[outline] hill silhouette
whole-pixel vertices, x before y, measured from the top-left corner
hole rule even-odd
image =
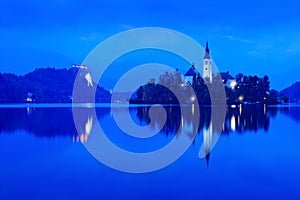
[[[110,102],[110,93],[106,90],[97,84],[89,85],[85,77],[85,75],[89,73],[88,69],[79,69],[75,67],[68,69],[57,69],[48,67],[50,68],[39,68],[27,74],[20,76],[10,73],[0,73],[0,103],[23,103],[27,102],[44,103],[71,103],[73,99],[77,102],[92,102],[94,97],[93,95],[95,92],[95,102]],[[85,97],[73,97],[72,95],[74,82],[76,78],[77,74],[79,74],[78,80],[80,86],[80,90],[84,91]]]
[[[299,103],[300,101],[300,82],[295,82],[294,84],[282,90],[281,93],[287,96],[288,97],[289,97],[291,103]]]

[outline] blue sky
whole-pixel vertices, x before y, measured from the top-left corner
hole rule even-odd
[[[0,71],[23,74],[32,70],[37,67],[69,67],[73,63],[81,63],[89,52],[99,43],[112,35],[131,28],[146,27],[150,26],[170,28],[188,35],[204,45],[208,38],[212,56],[220,71],[229,71],[234,75],[240,71],[246,74],[269,75],[272,87],[280,90],[296,81],[300,81],[300,35],[300,15],[299,10],[300,4],[295,1],[287,0],[282,2],[258,0],[246,1],[233,0],[223,1],[203,0],[167,1],[132,0],[116,1],[64,0],[22,1],[13,0],[0,2],[0,24],[1,62]]]

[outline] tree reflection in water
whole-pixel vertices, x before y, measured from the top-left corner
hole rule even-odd
[[[7,132],[13,132],[17,130],[25,130],[39,137],[49,137],[49,138],[61,135],[62,136],[73,136],[77,134],[74,125],[71,108],[0,108],[0,133]],[[261,105],[241,105],[234,108],[228,107],[222,134],[228,134],[235,132],[241,134],[248,131],[255,132],[261,129],[265,131],[268,131],[270,124],[270,117],[274,117],[277,115],[278,111],[296,121],[300,121],[300,107],[269,107]],[[200,107],[200,119],[199,124],[195,124],[195,109],[193,105],[182,107],[183,113],[181,117],[181,110],[179,106],[164,106],[167,114],[167,118],[166,123],[163,127],[161,133],[168,135],[171,135],[176,133],[181,123],[188,123],[194,132],[199,133],[204,129],[208,129],[211,122],[211,107]],[[143,125],[147,125],[150,121],[149,112],[150,106],[130,107],[130,113],[133,119],[137,118],[136,123]],[[82,129],[85,129],[86,123],[89,122],[90,124],[95,122],[96,117],[92,115],[92,108],[81,108],[83,114],[81,123],[82,125]],[[101,108],[96,108],[97,118],[101,120],[102,118],[110,113],[110,108],[106,107],[99,107]],[[156,123],[161,123],[158,119]]]
[[[77,133],[74,123],[72,113],[72,108],[40,108],[29,107],[25,108],[0,108],[0,135],[4,133],[14,133],[19,130],[23,130],[38,137],[54,138],[59,137],[69,137],[76,140],[76,138],[83,141],[87,139],[82,136],[80,135],[87,133],[92,126],[93,120],[97,119],[96,117],[91,115],[92,108],[78,108],[82,110],[82,119],[79,123],[80,125],[79,136]],[[102,119],[104,116],[109,114],[111,108],[102,108],[96,109],[98,119]]]
[[[200,120],[198,124],[193,120],[195,119],[194,112],[194,105],[190,105],[182,108],[183,112],[182,115],[180,107],[176,106],[164,106],[168,117],[166,123],[161,132],[162,133],[168,135],[172,134],[176,134],[179,126],[183,126],[183,123],[187,123],[192,131],[193,134],[189,135],[192,141],[195,142],[195,134],[200,135],[202,134],[203,145],[200,150],[199,156],[202,157],[206,156],[207,166],[209,162],[210,152],[213,147],[217,141],[218,133],[214,127],[214,124],[211,120],[211,107],[200,107]],[[268,131],[270,124],[270,116],[276,116],[277,111],[277,107],[271,108],[264,105],[239,105],[237,106],[228,107],[226,115],[223,125],[222,134],[227,135],[231,133],[236,132],[240,134],[248,132],[256,132],[260,130]],[[150,123],[149,112],[149,107],[138,107],[130,109],[133,116],[135,112],[139,120],[139,123],[146,124]],[[190,134],[190,131],[186,131],[186,134]],[[182,131],[185,133],[185,130]]]
[[[0,108],[0,134],[7,133],[13,133],[18,130],[24,130],[38,137],[56,138],[60,136],[69,137],[78,141],[84,142],[86,141],[93,125],[97,119],[101,121],[102,117],[109,116],[110,111],[109,107],[96,108],[97,117],[92,115],[93,108],[77,108],[82,110],[81,120],[79,122],[80,126],[78,135],[74,125],[71,108]],[[228,107],[225,121],[224,122],[222,134],[228,135],[235,132],[241,134],[248,132],[255,132],[259,130],[268,131],[270,124],[270,118],[275,117],[279,112],[298,122],[300,121],[300,107],[269,107],[265,105],[240,105],[235,107]],[[187,105],[182,107],[182,114],[180,106],[164,106],[167,116],[166,123],[161,125],[162,129],[159,133],[168,136],[175,135],[180,127],[187,125],[180,133],[187,134],[193,141],[196,134],[203,134],[203,140],[208,142],[211,141],[211,135],[215,132],[213,123],[211,123],[211,107],[199,107],[200,120],[197,121],[195,115],[197,115],[195,105]],[[149,111],[150,106],[142,106],[134,107],[134,106],[129,109],[131,116],[136,123],[140,125],[146,125],[150,123]],[[162,123],[162,120],[154,119],[157,124]],[[205,144],[207,151],[209,151],[210,145]]]
[[[270,124],[270,117],[276,115],[278,108],[275,107],[271,108],[261,105],[241,105],[234,107],[230,107],[227,109],[226,118],[223,127],[223,134],[229,134],[232,132],[243,133],[247,131],[253,131],[255,132],[261,129],[268,131]],[[200,120],[198,125],[194,123],[193,105],[184,107],[183,108],[184,113],[181,117],[181,112],[180,107],[176,106],[164,106],[168,117],[165,125],[163,128],[162,133],[167,135],[171,134],[175,134],[177,130],[181,123],[187,123],[191,124],[196,133],[200,133],[204,130],[211,129],[213,130],[214,124],[211,124],[211,107],[200,107]],[[147,124],[150,122],[149,113],[149,107],[135,107],[131,109],[132,116],[135,112],[140,124]]]
[[[45,137],[68,136],[72,137],[77,135],[73,120],[71,108],[1,108],[0,117],[0,134],[5,132],[8,133],[18,130],[25,130],[39,137]],[[265,131],[268,131],[270,124],[270,117],[276,117],[278,110],[282,113],[296,121],[300,121],[299,107],[271,107],[256,105],[240,105],[235,108],[229,107],[227,111],[226,117],[223,128],[223,134],[228,134],[235,132],[241,134],[248,131],[255,132],[261,129]],[[183,112],[181,116],[181,108],[178,106],[164,106],[167,114],[167,120],[161,132],[162,134],[169,135],[176,134],[177,130],[183,123],[187,123],[193,132],[199,134],[205,129],[209,129],[210,125],[214,126],[211,122],[211,107],[200,107],[200,120],[198,124],[196,124],[195,115],[195,109],[193,105],[189,105],[182,108]],[[82,127],[82,132],[86,132],[87,126],[91,127],[97,118],[101,120],[104,117],[110,113],[110,108],[106,107],[102,107],[100,108],[96,108],[97,117],[92,116],[92,108],[82,108],[82,115],[80,123]],[[149,112],[150,106],[130,107],[130,113],[135,122],[141,125],[146,125],[150,123]],[[194,138],[194,135],[190,135],[191,139]],[[162,121],[157,120],[157,124]]]
[[[54,138],[59,137],[68,137],[75,142],[85,142],[89,139],[89,135],[94,124],[97,120],[101,121],[104,117],[108,117],[112,122],[113,118],[110,114],[111,110],[109,107],[101,107],[96,109],[97,116],[93,116],[93,108],[79,108],[81,115],[79,122],[78,135],[74,123],[72,113],[72,108],[0,108],[0,134],[11,134],[15,133],[19,130],[23,130],[38,137]],[[163,134],[169,137],[180,137],[175,133],[182,134],[186,134],[194,143],[197,135],[203,142],[200,152],[206,156],[208,165],[209,157],[209,153],[216,141],[216,132],[214,125],[211,121],[211,107],[199,107],[200,120],[196,120],[197,110],[194,105],[187,105],[185,106],[164,106],[167,116],[165,124],[158,118],[153,118],[152,129],[154,126],[163,127],[159,134]],[[223,124],[222,135],[228,135],[234,133],[242,134],[247,133],[256,132],[260,130],[267,132],[270,126],[270,119],[275,117],[279,113],[284,115],[299,123],[300,119],[300,107],[295,106],[269,107],[265,105],[239,105],[232,107],[228,107],[225,120]],[[144,126],[150,124],[149,110],[151,106],[132,106],[129,110],[132,119],[138,124]],[[105,126],[113,126],[116,124],[110,123]]]

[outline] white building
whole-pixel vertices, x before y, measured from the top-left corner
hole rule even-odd
[[[203,77],[204,81],[206,81],[210,83],[212,83],[212,61],[210,55],[210,51],[208,46],[208,42],[206,42],[205,57],[204,55],[203,64],[203,68],[202,79]]]
[[[206,42],[206,46],[205,53],[203,61],[203,65],[202,78],[207,82],[212,83],[212,61],[209,52],[210,51],[208,46],[208,42]],[[188,83],[192,84],[193,76],[199,74],[199,73],[193,64],[191,68],[184,74],[186,84],[187,83]]]

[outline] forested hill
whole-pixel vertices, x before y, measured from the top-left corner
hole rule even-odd
[[[300,103],[300,82],[295,82],[294,84],[289,87],[288,87],[281,91],[281,93],[289,97],[290,98],[290,102],[295,103]]]
[[[90,94],[83,97],[77,97],[78,102],[91,102],[93,97],[93,92],[96,92],[95,101],[98,102],[110,102],[110,94],[108,91],[94,83],[91,86],[85,76],[89,73],[88,69],[81,69],[73,67],[69,69],[41,68],[37,69],[27,74],[20,76],[10,73],[0,73],[0,103],[23,103],[27,102],[44,103],[69,103],[76,98],[72,96],[74,82],[77,74],[79,73],[79,81],[81,86],[80,89],[86,91]]]

